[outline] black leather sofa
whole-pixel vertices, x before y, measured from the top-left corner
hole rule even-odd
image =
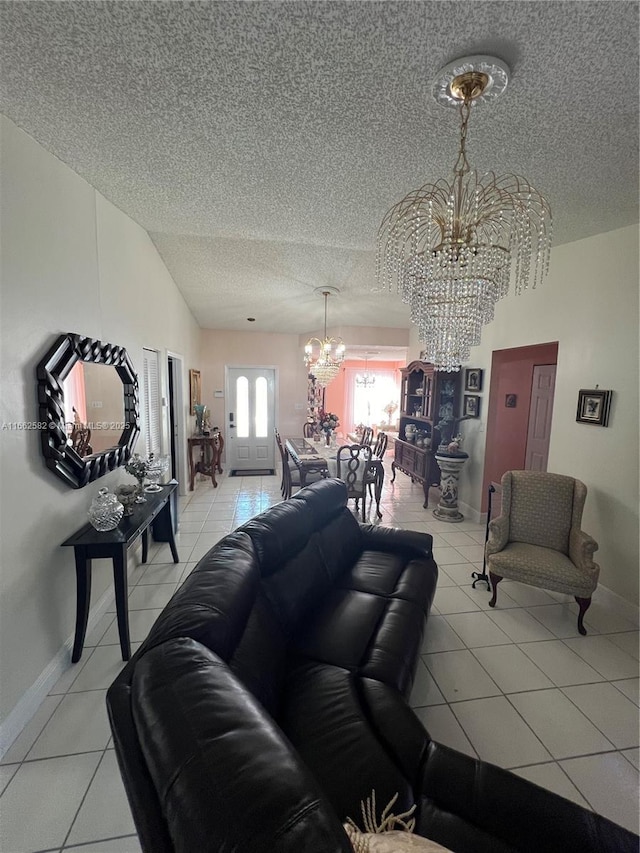
[[[264,512],[219,542],[200,562],[158,618],[145,642],[109,689],[107,703],[118,760],[144,853],[346,853],[352,849],[341,825],[348,816],[359,819],[361,802],[375,790],[379,808],[397,794],[396,815],[416,803],[416,831],[459,853],[506,853],[510,851],[638,851],[638,839],[622,828],[516,776],[431,741],[407,703],[437,576],[429,535],[359,524],[346,506],[346,489],[340,480],[324,480]]]

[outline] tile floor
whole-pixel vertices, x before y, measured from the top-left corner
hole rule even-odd
[[[491,611],[483,583],[472,589],[470,573],[481,566],[485,527],[469,522],[452,525],[434,520],[430,510],[422,510],[422,490],[399,473],[395,484],[385,483],[382,523],[432,533],[441,576],[427,629],[411,703],[434,739],[507,768],[600,813],[637,832],[639,758],[638,627],[595,598],[586,618],[588,637],[580,637],[576,630],[576,606],[565,597],[504,580],[500,587],[499,607]],[[81,663],[70,666],[0,763],[0,850],[4,853],[75,850],[86,853],[133,853],[140,850],[117,767],[105,707],[105,691],[122,666],[113,607],[90,634]],[[146,566],[130,561],[130,624],[134,649],[142,641],[163,606],[203,554],[225,534],[280,499],[278,477],[229,478],[224,475],[216,491],[203,481],[192,495],[181,500],[179,544],[180,564],[173,564],[167,546],[153,546]]]

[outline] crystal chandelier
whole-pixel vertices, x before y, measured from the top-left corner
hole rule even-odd
[[[368,352],[365,356],[365,370],[363,375],[357,374],[356,377],[356,385],[365,389],[374,386],[376,378],[375,375],[370,375],[368,372]]]
[[[329,290],[325,289],[321,291],[325,301],[324,310],[324,336],[322,341],[314,337],[309,340],[305,346],[304,362],[308,370],[324,388],[328,386],[337,376],[344,360],[345,354],[345,345],[342,340],[327,336],[327,301],[329,296],[338,292],[336,289]],[[316,345],[320,349],[315,357],[313,352]]]
[[[416,324],[429,361],[439,370],[454,371],[470,358],[470,348],[480,343],[482,326],[493,319],[495,302],[507,294],[512,274],[517,295],[529,286],[535,287],[548,272],[552,230],[551,211],[545,199],[525,178],[512,174],[497,176],[492,172],[481,175],[471,170],[466,153],[466,138],[471,107],[497,99],[507,87],[510,69],[500,60],[485,56],[474,56],[454,61],[441,70],[432,91],[437,103],[458,108],[461,122],[459,150],[451,181],[442,179],[413,191],[388,211],[378,231],[376,273],[380,287],[397,290],[410,308],[411,321]]]

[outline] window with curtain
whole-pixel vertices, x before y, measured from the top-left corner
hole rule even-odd
[[[358,424],[371,426],[389,422],[389,414],[383,410],[392,402],[399,405],[400,399],[400,373],[396,370],[368,370],[369,375],[375,376],[375,382],[373,386],[363,387],[357,384],[356,378],[363,370],[348,368],[346,385],[347,393],[346,405],[347,419],[346,429],[351,432]],[[394,414],[391,419],[393,425],[398,414]]]

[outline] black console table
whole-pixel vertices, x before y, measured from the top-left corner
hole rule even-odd
[[[88,523],[61,544],[74,547],[77,587],[76,625],[72,661],[77,662],[81,657],[86,633],[90,604],[92,559],[109,558],[113,561],[114,584],[119,635],[123,661],[130,659],[130,646],[128,612],[127,550],[131,543],[142,535],[142,562],[146,563],[148,551],[148,532],[151,524],[154,541],[169,543],[175,564],[180,562],[175,541],[171,506],[173,493],[177,490],[177,483],[173,482],[161,488],[159,492],[145,492],[146,502],[134,505],[133,515],[123,517],[118,526],[114,530],[103,532],[96,530]]]

